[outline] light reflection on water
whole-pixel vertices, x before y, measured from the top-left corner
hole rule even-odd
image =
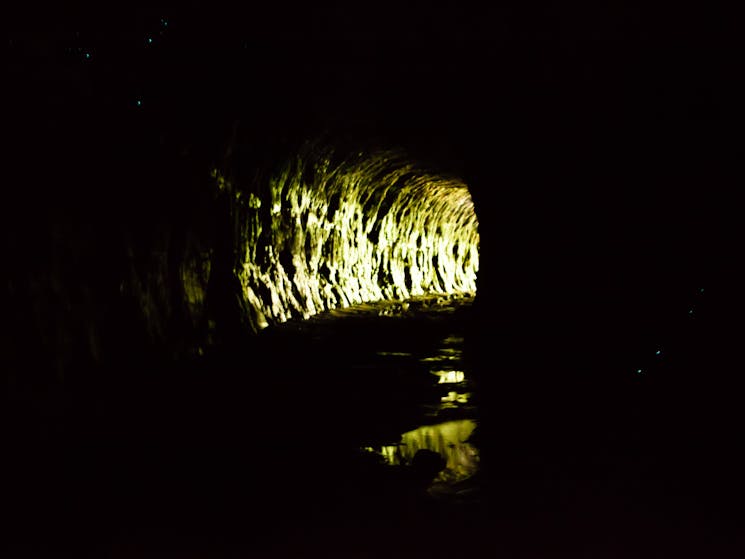
[[[391,465],[409,465],[418,451],[423,449],[436,452],[444,458],[446,463],[445,469],[440,472],[434,482],[452,483],[461,481],[475,474],[478,469],[478,463],[479,457],[477,448],[468,441],[476,426],[476,421],[469,419],[462,419],[431,425],[425,425],[403,434],[400,443],[395,445],[386,445],[377,448],[367,447],[367,450],[379,453]]]
[[[462,353],[463,337],[451,334],[440,340],[433,352],[411,359],[418,361],[418,366],[412,368],[412,374],[422,374],[422,368],[432,377],[433,393],[438,395],[420,406],[422,425],[402,433],[399,441],[388,441],[384,445],[364,447],[367,451],[376,453],[392,466],[409,466],[419,450],[426,450],[438,453],[445,460],[445,467],[433,481],[433,485],[454,484],[468,479],[478,471],[479,459],[478,448],[469,440],[477,425],[474,406],[469,403],[473,387],[464,370]],[[404,353],[379,351],[377,356],[404,356]],[[446,411],[456,415],[454,419],[442,421]]]
[[[438,382],[441,384],[448,383],[458,383],[463,382],[465,378],[465,374],[463,371],[453,370],[443,370],[441,371],[433,371],[433,373],[440,377]]]
[[[472,491],[478,483],[469,480],[479,469],[479,451],[471,438],[477,426],[477,408],[474,404],[478,391],[464,364],[461,310],[467,310],[472,302],[472,298],[461,297],[435,301],[424,299],[397,306],[387,303],[357,305],[318,315],[302,321],[286,323],[281,329],[307,335],[324,350],[327,342],[332,349],[338,342],[338,332],[352,333],[360,325],[365,333],[360,339],[353,335],[344,336],[345,361],[341,369],[356,379],[361,374],[375,376],[378,407],[369,408],[370,412],[380,416],[384,426],[378,431],[374,426],[367,431],[375,434],[355,442],[359,449],[378,455],[381,461],[393,467],[410,467],[418,451],[430,451],[441,455],[445,465],[430,484],[430,494],[436,489],[458,499],[463,491]],[[363,414],[373,425],[376,418]],[[383,433],[400,433],[391,436]]]

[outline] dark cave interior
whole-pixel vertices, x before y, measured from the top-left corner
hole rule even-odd
[[[251,373],[288,370],[304,362],[279,342],[260,341],[247,329],[235,296],[230,223],[225,205],[208,190],[210,168],[228,162],[237,178],[270,172],[309,138],[321,137],[343,150],[396,147],[437,171],[460,177],[470,189],[479,220],[480,256],[478,291],[468,325],[469,360],[481,387],[480,441],[489,506],[445,516],[471,539],[469,554],[488,549],[497,537],[506,556],[532,556],[523,538],[556,538],[556,518],[565,518],[563,546],[535,550],[535,557],[581,548],[594,524],[573,508],[588,507],[616,528],[599,549],[625,557],[689,555],[741,546],[733,506],[742,488],[738,425],[736,294],[738,134],[742,120],[742,82],[734,50],[721,42],[644,32],[592,37],[568,14],[569,35],[555,34],[547,16],[522,33],[455,10],[454,39],[403,25],[391,23],[380,37],[371,30],[397,19],[374,15],[354,36],[348,20],[332,38],[303,31],[305,22],[264,27],[196,2],[174,13],[165,31],[160,14],[119,19],[104,26],[100,15],[71,14],[42,31],[20,22],[8,40],[6,174],[3,220],[7,275],[3,285],[8,331],[3,337],[12,526],[20,555],[73,549],[106,544],[106,519],[125,525],[150,505],[124,497],[138,483],[143,496],[157,491],[144,466],[152,461],[193,489],[191,509],[212,506],[215,514],[178,515],[185,498],[176,481],[159,509],[162,542],[222,551],[244,548],[247,501],[267,514],[261,527],[280,540],[315,512],[317,494],[285,480],[303,470],[305,446],[277,451],[256,472],[271,472],[258,497],[246,488],[245,471],[257,458],[232,446],[256,417],[276,412],[275,403],[261,403],[248,415],[239,395],[267,387]],[[215,250],[206,317],[194,324],[171,283],[179,252],[203,245]],[[148,277],[166,311],[150,322],[122,285],[133,277]],[[334,456],[354,487],[363,467],[341,449]],[[201,361],[185,357],[184,348],[212,335],[215,349]],[[603,497],[612,484],[629,488],[630,503]],[[342,553],[351,543],[317,537],[329,554]],[[420,548],[428,557],[452,548],[429,543]],[[645,526],[633,538],[634,520],[648,506]],[[339,481],[319,468],[311,470],[324,485]],[[97,497],[99,492],[122,499],[121,510]],[[669,359],[659,366],[651,356],[661,345]],[[184,525],[205,539],[178,539]],[[304,16],[318,29],[321,18],[308,8]],[[386,484],[370,473],[367,492]],[[98,533],[80,537],[82,523]],[[608,459],[622,474],[606,473]],[[256,439],[271,447],[269,431]],[[371,528],[353,537],[382,534]],[[561,491],[576,495],[569,506]]]

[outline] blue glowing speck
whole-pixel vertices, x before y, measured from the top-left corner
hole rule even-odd
[[[688,314],[692,316],[694,314],[694,310],[692,309],[691,308],[688,312]]]
[[[641,369],[637,369],[636,372],[637,374],[641,374],[642,373],[642,369],[640,368]]]
[[[163,19],[161,19],[161,22],[164,27],[167,27],[168,25],[168,24],[167,20]]]
[[[147,41],[149,44],[153,42],[153,40],[150,36],[149,38],[148,36]]]
[[[655,355],[659,356],[660,354],[661,356],[661,350],[657,350],[655,353]]]
[[[142,101],[138,99],[137,101],[136,99],[136,106],[141,107],[142,105]]]
[[[90,53],[86,53],[85,56],[86,59],[90,59],[91,57]]]
[[[703,293],[702,294],[704,293],[704,288],[700,288],[699,291],[699,293]]]

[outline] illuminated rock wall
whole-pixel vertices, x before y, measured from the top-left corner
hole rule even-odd
[[[420,168],[396,152],[357,153],[340,161],[331,151],[308,147],[269,177],[268,184],[238,185],[216,169],[213,174],[220,191],[231,199],[238,239],[236,268],[253,330],[296,317],[305,318],[326,310],[372,301],[402,299],[432,294],[475,294],[478,265],[478,224],[468,187],[457,178],[440,176]]]

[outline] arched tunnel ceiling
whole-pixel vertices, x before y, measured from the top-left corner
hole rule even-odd
[[[238,140],[231,146],[231,158],[213,172],[219,194],[230,209],[225,218],[235,223],[233,242],[237,259],[232,266],[242,287],[241,294],[254,331],[296,317],[306,318],[319,312],[357,304],[424,296],[474,295],[479,262],[478,221],[467,185],[459,178],[425,168],[400,150],[372,148],[349,152],[324,139],[323,143],[309,142],[277,162],[279,166],[254,179],[236,176],[232,165],[250,155],[250,148],[242,147]],[[194,291],[205,290],[194,273],[188,282]]]
[[[364,43],[300,46],[296,43],[280,44],[272,54],[277,74],[270,72],[272,85],[260,99],[273,102],[246,107],[249,112],[266,110],[264,117],[269,128],[281,122],[288,134],[330,128],[389,147],[400,146],[455,173],[468,183],[478,204],[487,212],[497,211],[495,221],[527,219],[538,213],[547,227],[558,226],[565,221],[606,228],[606,235],[625,228],[630,237],[660,233],[655,227],[676,226],[674,212],[654,212],[650,209],[666,206],[672,194],[684,213],[695,208],[679,194],[682,180],[694,189],[692,176],[707,173],[719,154],[709,141],[716,127],[709,117],[718,109],[705,90],[718,85],[707,80],[709,69],[693,48],[677,51],[673,47],[652,49],[643,44],[510,44],[431,44],[425,45]],[[250,91],[254,83],[248,78],[242,83]],[[626,227],[633,220],[636,228]]]

